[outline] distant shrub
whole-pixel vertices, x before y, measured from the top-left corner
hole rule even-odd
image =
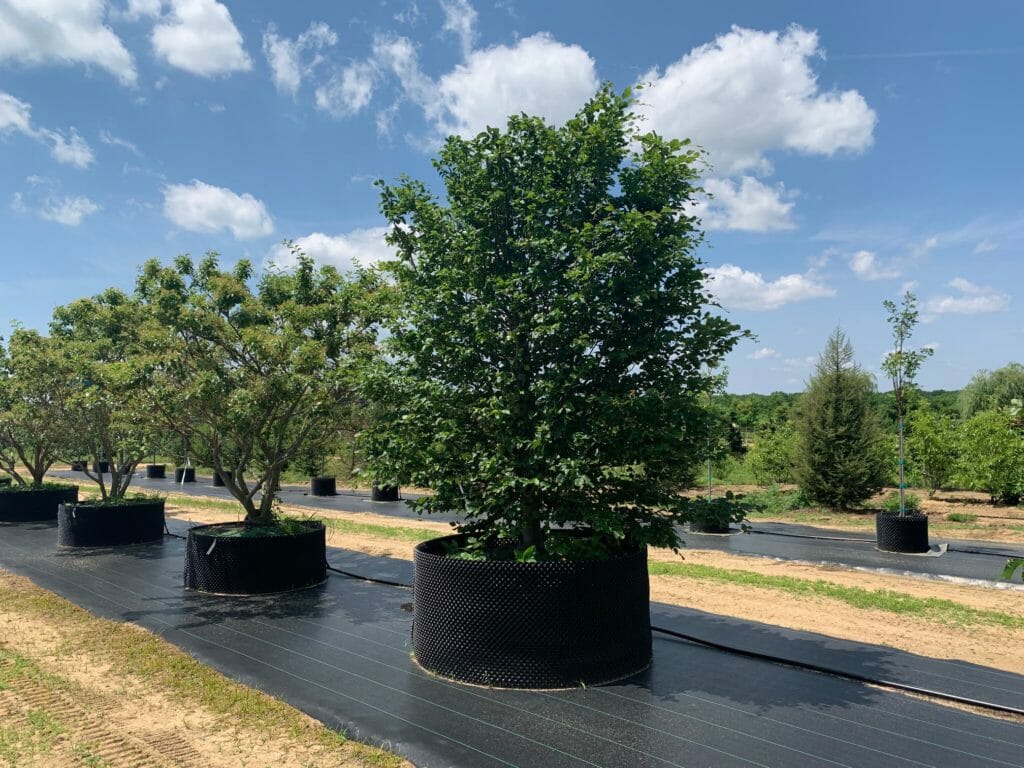
[[[952,522],[967,523],[972,523],[977,521],[978,517],[977,515],[968,513],[959,513],[956,512],[947,514],[947,520]]]
[[[891,492],[885,499],[882,504],[882,509],[886,512],[897,513],[900,509],[900,498],[898,492]],[[911,493],[906,493],[904,501],[906,511],[911,513],[920,511],[920,506],[921,502],[919,497]]]

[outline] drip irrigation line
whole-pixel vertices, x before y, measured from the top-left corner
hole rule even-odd
[[[1024,709],[950,694],[895,681],[874,678],[853,672],[844,671],[804,661],[783,658],[747,649],[743,649],[700,638],[673,630],[652,625],[652,631],[721,651],[750,658],[831,675],[857,682],[876,685],[916,694],[923,695],[954,703],[973,706],[992,711],[1020,716],[1024,716]]]
[[[992,550],[969,548],[964,548],[949,546],[947,551],[953,551],[957,552],[1006,558],[1024,557],[1024,553],[1018,552],[1000,552]]]
[[[750,533],[764,535],[817,540],[844,541],[875,544],[875,539],[849,537],[829,536],[825,536],[805,534],[787,533],[771,531],[758,530],[751,528]]]
[[[330,571],[350,578],[367,582],[377,584],[405,589],[413,589],[413,585],[395,581],[370,577],[335,568],[328,563],[326,567]]]

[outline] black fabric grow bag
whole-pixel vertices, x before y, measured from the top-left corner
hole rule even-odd
[[[223,476],[219,472],[214,471],[212,484],[216,487],[225,487],[224,477],[231,478],[232,476],[232,472],[226,470]]]
[[[382,485],[378,486],[375,482],[372,487],[371,496],[371,501],[377,501],[392,502],[399,501],[399,486]]]
[[[196,482],[195,467],[179,467],[175,469],[174,481],[177,483],[181,483],[184,477],[184,482],[189,483]]]
[[[184,583],[186,588],[207,592],[227,594],[258,594],[284,591],[308,587],[322,583],[326,578],[326,527],[318,521],[303,522],[304,530],[296,534],[232,537],[216,535],[217,530],[246,524],[242,523],[223,523],[193,527],[188,532],[184,571]]]
[[[417,662],[428,670],[447,678],[480,685],[510,688],[564,688],[605,683],[628,677],[649,667],[652,656],[646,548],[601,561],[533,562],[462,560],[445,556],[445,543],[459,540],[457,535],[422,542],[415,549],[413,649]]]
[[[62,488],[46,488],[23,490],[15,490],[0,492],[0,522],[22,522],[52,520],[57,519],[59,505],[78,501],[78,486],[67,486]]]
[[[336,478],[332,476],[315,476],[311,478],[311,495],[316,496],[332,496],[337,495],[336,484]]]
[[[166,465],[162,464],[152,464],[146,465],[145,472],[146,479],[162,479],[166,477]]]
[[[104,474],[109,473],[109,461],[93,461],[92,466],[92,471],[95,473]]]
[[[145,499],[119,502],[115,504],[91,503],[66,503],[61,506],[58,513],[58,545],[68,547],[118,546],[161,540],[164,533],[164,499]]]
[[[898,553],[920,553],[929,551],[928,518],[925,514],[915,513],[901,517],[896,512],[878,512],[876,516],[876,545],[879,550]]]
[[[87,461],[83,460],[79,461],[72,461],[70,464],[70,470],[72,471],[85,472],[87,465]]]
[[[690,521],[690,531],[694,533],[723,534],[730,533],[730,527],[728,523],[721,523],[710,521],[695,521]]]

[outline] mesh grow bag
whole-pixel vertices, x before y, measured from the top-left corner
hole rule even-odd
[[[316,496],[333,496],[337,495],[336,484],[336,478],[332,476],[315,476],[311,478],[311,495]]]
[[[415,548],[413,650],[419,664],[438,675],[463,682],[503,688],[564,688],[613,682],[648,668],[652,656],[646,548],[601,561],[536,562],[461,560],[444,556],[445,543],[459,538],[452,536],[424,542]]]
[[[897,513],[885,512],[879,512],[876,516],[876,545],[879,550],[897,553],[920,553],[929,551],[928,518],[925,514],[916,513],[901,517]]]
[[[229,471],[224,471],[226,472],[222,475],[214,470],[212,485],[216,487],[225,487],[225,482],[224,477],[231,478],[233,473]]]
[[[195,467],[179,467],[175,469],[174,480],[177,484],[183,482],[189,483],[196,482]]]
[[[58,545],[68,547],[117,546],[162,540],[164,532],[164,502],[161,498],[152,500],[120,502],[116,504],[88,503],[68,503],[61,505],[58,514]]]
[[[160,464],[152,464],[146,465],[145,472],[146,479],[162,479],[166,477],[166,465]]]
[[[63,488],[45,488],[26,490],[16,490],[0,492],[0,522],[21,522],[55,520],[58,516],[58,508],[61,504],[75,502],[78,498],[78,486],[68,486]]]
[[[92,472],[102,474],[109,473],[109,461],[93,461],[92,466]]]
[[[399,501],[399,487],[386,485],[379,486],[375,483],[372,487],[371,496],[371,501],[384,502],[394,502]]]
[[[185,555],[184,582],[186,588],[220,594],[259,594],[292,590],[318,585],[326,579],[326,528],[321,522],[304,522],[302,532],[285,535],[250,535],[234,537],[217,535],[218,531],[246,524],[226,523],[198,526],[189,529]]]
[[[695,521],[690,522],[689,526],[692,533],[725,534],[730,533],[730,527],[728,523],[723,524],[711,521]]]

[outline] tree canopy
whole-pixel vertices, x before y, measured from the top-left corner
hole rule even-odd
[[[391,362],[368,377],[366,390],[382,415],[368,433],[368,451],[379,474],[434,489],[434,494],[417,502],[421,511],[461,511],[465,534],[511,537],[520,547],[544,550],[552,526],[583,526],[608,539],[676,546],[675,524],[684,515],[676,490],[690,479],[704,452],[708,416],[704,396],[713,381],[706,367],[716,365],[742,335],[737,326],[715,314],[696,249],[702,238],[698,220],[690,214],[702,155],[685,142],[641,132],[631,112],[632,97],[605,87],[561,128],[524,115],[511,117],[505,130],[489,128],[472,139],[449,137],[434,164],[447,190],[443,203],[418,180],[382,185],[382,206],[399,259],[385,266],[396,285],[397,306],[389,324]]]

